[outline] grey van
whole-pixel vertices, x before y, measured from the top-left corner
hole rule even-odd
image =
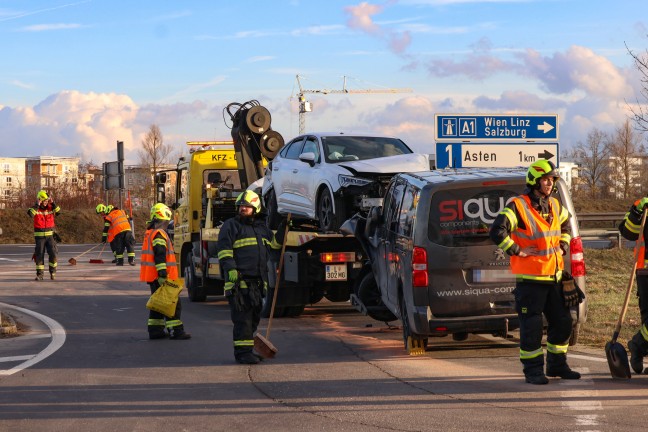
[[[511,198],[522,193],[525,188],[525,169],[473,169],[465,168],[399,174],[393,177],[387,189],[382,207],[372,207],[366,219],[358,216],[348,225],[364,248],[368,258],[367,266],[357,285],[352,300],[358,308],[376,320],[384,321],[401,320],[405,347],[410,351],[413,347],[426,348],[429,337],[452,335],[454,340],[465,340],[470,333],[504,334],[519,327],[512,291],[515,286],[515,277],[510,271],[508,256],[489,239],[490,225]],[[566,182],[558,180],[555,195],[570,212],[572,236],[569,253],[565,258],[566,270],[570,271],[585,293],[585,268],[582,245],[575,213]],[[576,344],[581,324],[586,320],[587,302],[572,309],[574,326],[570,344]]]

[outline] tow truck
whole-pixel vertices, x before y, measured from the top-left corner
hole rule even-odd
[[[174,232],[173,239],[176,256],[189,298],[192,302],[203,302],[210,296],[224,296],[224,280],[217,256],[217,243],[220,227],[225,220],[236,215],[235,201],[239,194],[247,189],[259,190],[265,167],[274,157],[284,144],[283,137],[270,127],[271,120],[270,113],[255,100],[242,103],[231,103],[225,109],[232,122],[231,131],[232,141],[188,141],[189,155],[179,158],[176,169],[175,202],[169,205],[174,209]],[[306,305],[316,303],[324,298],[334,302],[348,302],[353,291],[364,261],[362,249],[355,236],[320,232],[317,227],[296,222],[286,238],[286,246],[274,317],[300,316]],[[269,292],[264,301],[262,316],[269,317],[275,283],[276,263],[269,263]],[[165,202],[164,188],[158,185],[167,179],[165,173],[156,174],[158,202]]]

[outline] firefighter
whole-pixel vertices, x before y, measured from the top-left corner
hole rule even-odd
[[[111,205],[103,206],[105,214],[104,219],[104,229],[102,235],[102,243],[109,242],[115,258],[115,264],[118,266],[124,266],[124,250],[126,250],[128,258],[128,264],[135,267],[135,254],[134,250],[135,244],[135,239],[133,235],[129,219],[125,211]],[[99,210],[100,204],[97,208],[97,213]]]
[[[648,262],[645,253],[645,239],[648,238],[648,223],[643,232],[644,241],[640,246],[639,252],[637,258],[636,280],[637,284],[637,293],[642,326],[638,332],[628,341],[628,348],[631,354],[630,365],[636,374],[648,373],[648,368],[644,372],[643,363],[643,359],[648,353]],[[619,230],[622,236],[629,240],[634,241],[638,240],[641,223],[642,213],[646,210],[648,202],[648,196],[635,201],[619,226]]]
[[[144,236],[141,259],[140,280],[148,283],[152,294],[169,279],[174,280],[178,279],[178,272],[173,245],[166,232],[167,227],[171,219],[172,212],[166,205],[159,203],[151,207],[150,219]],[[149,312],[148,327],[149,339],[162,339],[168,336],[172,339],[179,340],[191,339],[191,335],[185,332],[183,323],[180,319],[181,315],[181,302],[179,297],[174,317],[168,317],[158,312],[151,310]]]
[[[267,291],[268,277],[268,263],[270,259],[276,260],[276,256],[281,247],[285,230],[285,220],[278,227],[276,238],[268,227],[261,211],[261,202],[259,197],[254,191],[245,191],[238,196],[235,202],[238,214],[225,221],[219,233],[217,246],[220,265],[223,276],[226,281],[224,289],[230,307],[233,332],[234,358],[237,362],[243,364],[258,364],[262,357],[253,351],[254,342],[253,338],[259,324],[262,307],[262,300]]]
[[[96,206],[95,210],[97,214],[101,216],[103,220],[103,230],[101,239],[101,243],[106,243],[107,237],[107,233],[106,220],[105,218],[108,212],[108,207],[102,203],[101,203]],[[115,264],[117,261],[115,257],[114,243],[109,243],[110,245],[113,256],[112,264]]]
[[[36,281],[42,281],[44,272],[44,261],[45,251],[47,251],[50,277],[54,281],[57,268],[57,246],[55,238],[55,216],[60,215],[60,207],[56,204],[52,200],[45,190],[40,190],[37,194],[37,202],[27,210],[27,214],[33,218],[34,227],[35,247],[34,259],[36,264]]]
[[[520,357],[526,382],[533,384],[548,384],[547,376],[565,379],[580,379],[580,374],[568,367],[566,355],[573,324],[569,307],[577,305],[580,300],[574,283],[562,282],[564,266],[563,255],[567,254],[570,237],[569,212],[551,195],[555,190],[554,186],[560,176],[554,164],[547,160],[541,159],[532,163],[527,170],[526,188],[523,194],[512,199],[494,220],[490,230],[490,236],[494,243],[509,255],[511,270],[516,276],[516,285],[514,293],[520,326]],[[542,347],[543,327],[543,313],[547,322],[547,351],[546,374],[544,368],[544,355]]]

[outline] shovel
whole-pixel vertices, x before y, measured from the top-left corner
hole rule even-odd
[[[265,337],[258,333],[254,336],[254,350],[260,355],[265,358],[274,358],[279,350],[269,341],[272,321],[274,314],[280,280],[288,234],[291,216],[291,213],[288,213],[286,223],[284,234],[284,239],[281,250],[276,277],[271,309],[268,321]]]
[[[97,244],[86,251],[75,257],[69,259],[68,261],[70,264],[71,265],[76,265],[77,261],[77,259],[88,253],[97,248],[100,244]]]
[[[625,348],[617,340],[627,309],[629,302],[630,295],[635,278],[635,274],[637,266],[637,262],[640,246],[644,242],[643,235],[644,229],[648,212],[644,211],[642,217],[638,240],[635,245],[634,256],[634,264],[632,270],[625,297],[623,306],[614,332],[611,341],[606,343],[605,350],[608,363],[612,377],[618,379],[630,379],[631,375],[627,353]]]

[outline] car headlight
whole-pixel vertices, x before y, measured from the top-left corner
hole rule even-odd
[[[364,186],[369,184],[373,182],[373,180],[345,175],[339,175],[339,182],[341,187],[358,186]]]

